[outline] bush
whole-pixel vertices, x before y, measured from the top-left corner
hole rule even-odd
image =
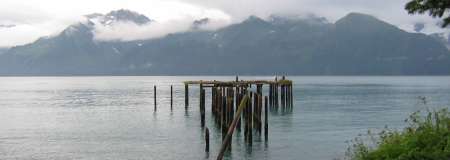
[[[402,131],[389,130],[387,127],[377,135],[369,133],[370,143],[367,143],[361,136],[352,141],[352,144],[346,152],[346,159],[357,160],[450,160],[450,113],[447,108],[437,111],[429,111],[425,114],[423,114],[419,111],[412,114],[406,121],[409,125]]]

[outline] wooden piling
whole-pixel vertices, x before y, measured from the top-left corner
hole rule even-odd
[[[286,98],[286,103],[289,109],[291,107],[290,102],[290,93],[291,89],[289,84],[285,87],[287,88],[286,95],[287,95]]]
[[[250,138],[249,139],[251,132],[251,124],[250,126],[251,122],[251,114],[250,110],[251,110],[252,97],[253,93],[251,91],[249,94],[249,98],[246,103],[247,106],[246,106],[244,114],[244,120],[245,118],[244,125],[244,131],[245,141],[248,142]]]
[[[214,99],[215,95],[214,87],[211,87],[211,112],[214,118],[214,111],[215,113],[214,109],[215,97]]]
[[[250,98],[250,104],[248,109],[249,113],[248,111],[248,117],[247,115],[248,119],[248,143],[251,147],[252,144],[253,136],[253,110],[252,112],[254,104],[253,105],[251,99],[255,97],[256,96],[251,96],[253,95],[251,91]]]
[[[217,88],[217,100],[218,100],[216,108],[217,112],[217,116],[219,123],[220,128],[221,128],[224,120],[223,117],[222,112],[223,106],[223,102],[222,87],[218,87],[220,88]]]
[[[257,107],[258,103],[258,95],[259,97],[258,93],[255,93],[253,97],[253,105],[252,109],[253,108],[252,116],[253,128],[251,129],[257,128],[258,124],[257,126],[257,111],[258,105]]]
[[[222,94],[222,98],[221,96],[222,101],[221,108],[221,122],[222,136],[222,140],[226,139],[225,138],[226,126],[227,124],[226,117],[227,119],[226,114],[226,101],[227,103],[226,97],[224,93],[224,89],[223,87],[221,88]]]
[[[209,137],[210,139],[209,131],[208,127],[206,127],[205,132],[205,140],[206,144],[205,149],[206,152],[209,152],[209,144],[210,146],[209,142],[210,144]]]
[[[241,102],[242,97],[241,96],[241,92],[239,87],[236,87],[236,93],[235,91],[236,95],[236,101],[235,99],[236,104],[235,107],[236,105],[236,110],[237,110],[239,105]],[[239,133],[241,130],[241,119],[239,119],[237,123],[237,129]],[[237,115],[240,116],[242,115]]]
[[[219,120],[218,117],[218,108],[217,110],[219,102],[218,96],[219,98],[218,89],[215,85],[212,89],[213,94],[212,99],[213,99],[212,102],[213,100],[212,106],[213,116],[217,125],[218,124],[221,123],[217,120]]]
[[[274,97],[274,104],[275,102],[274,106],[278,109],[279,105],[279,91],[278,86],[280,85],[276,84],[275,83],[274,90],[275,90]],[[276,81],[277,83],[277,80]]]
[[[185,108],[186,110],[189,104],[189,85],[187,84],[185,84]]]
[[[255,110],[256,118],[256,127],[257,131],[261,136],[262,121],[261,117],[262,111],[262,105],[263,95],[262,97],[263,91],[263,84],[257,84],[257,95],[258,93]]]
[[[173,87],[171,84],[170,89],[170,101],[171,111],[173,108]]]
[[[235,110],[234,109],[234,100],[235,102],[234,97],[234,88],[232,87],[230,87],[230,96],[229,94],[230,102],[230,118],[229,122],[230,124],[233,119]]]
[[[291,86],[290,95],[291,108],[295,107],[294,106],[294,98],[293,93],[294,89],[293,91],[293,86],[291,83],[290,88]]]
[[[285,108],[288,108],[288,102],[287,104],[288,96],[288,86],[286,85],[284,85],[284,100]]]
[[[269,84],[269,104],[272,105],[272,94],[273,88],[273,84]]]
[[[263,97],[264,96],[260,95],[258,97],[258,108],[257,117],[258,121],[257,119],[258,124],[256,125],[258,125],[257,130],[258,128],[258,132],[261,136],[262,126],[262,115]]]
[[[280,97],[281,99],[280,98],[281,102],[281,106],[284,110],[285,106],[285,85],[281,85],[280,89],[281,93]]]
[[[205,91],[203,88],[200,93],[200,104],[201,120],[201,127],[203,128],[205,125]]]
[[[237,75],[235,81],[185,81],[185,104],[187,109],[189,102],[189,84],[200,84],[200,103],[201,125],[205,128],[205,91],[203,87],[207,88],[211,87],[211,105],[212,119],[214,119],[216,125],[222,133],[223,145],[230,150],[231,144],[231,138],[229,141],[227,136],[231,136],[229,131],[237,128],[238,132],[243,125],[245,141],[246,143],[251,146],[253,137],[253,130],[256,130],[256,136],[261,137],[263,128],[264,126],[264,138],[266,142],[268,139],[268,118],[269,106],[276,111],[281,106],[283,111],[286,109],[291,110],[293,105],[292,86],[292,81],[286,80],[284,75],[280,80],[275,76],[275,81],[271,80],[250,80],[249,81],[239,80]],[[263,85],[268,85],[268,96],[263,96]],[[173,86],[171,86],[171,109],[173,105]],[[252,92],[246,91],[254,85],[256,88],[256,92]],[[156,112],[156,85],[155,87],[155,110]],[[208,149],[204,148],[209,151],[209,142],[208,145]],[[244,103],[245,96],[247,98]],[[243,109],[240,111],[241,105]],[[261,115],[263,111],[265,115]],[[228,143],[230,145],[224,145]]]
[[[292,109],[293,107],[293,87],[291,83],[290,85],[290,90],[289,95],[290,93],[290,99],[289,97],[290,101],[290,105]]]
[[[230,126],[231,128],[231,124],[233,120],[233,114],[234,116],[232,109],[233,111],[232,107],[233,109],[233,103],[231,95],[232,93],[233,88],[230,87],[227,92],[228,96],[227,97],[227,123],[226,128],[227,132]],[[228,149],[231,150],[231,144],[232,139],[230,139],[230,147],[229,145]],[[226,135],[226,132],[225,133]]]
[[[268,104],[267,100],[268,102],[268,98],[269,97],[265,96],[265,105],[264,109],[265,107],[264,111],[265,115],[263,116],[265,117],[264,124],[265,122],[264,127],[264,135],[265,141],[268,141]]]
[[[157,105],[156,92],[156,85],[154,85],[154,109],[155,113],[157,109]]]
[[[286,85],[286,99],[285,97],[286,101],[286,105],[288,109],[290,108],[290,104],[289,100],[290,96],[289,98],[290,94],[289,96],[290,89],[289,85]]]
[[[222,144],[221,148],[217,157],[217,160],[222,160],[225,152],[227,148],[231,145],[230,142],[238,120],[239,120],[241,116],[239,116],[246,107],[247,102],[249,98],[248,94],[246,94],[241,102],[234,118],[228,130],[225,138]]]

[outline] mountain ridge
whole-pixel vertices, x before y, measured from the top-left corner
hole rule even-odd
[[[14,47],[5,53],[0,55],[0,75],[189,75],[258,74],[262,75],[281,74],[313,75],[450,75],[450,52],[435,38],[422,34],[405,32],[397,27],[369,15],[358,13],[351,13],[334,23],[330,23],[321,17],[291,18],[280,16],[273,16],[266,20],[255,16],[251,16],[240,23],[233,24],[213,31],[194,29],[185,32],[173,33],[163,37],[153,39],[123,42],[119,41],[94,41],[92,29],[97,24],[91,21],[76,24],[69,27],[55,37],[43,38],[27,45]],[[152,23],[151,18],[138,18],[143,20],[131,20],[131,22],[142,24]],[[134,14],[131,19],[139,17],[139,13],[125,10],[121,12],[109,12],[114,13]],[[208,19],[202,19],[193,22],[193,26],[208,23]],[[92,14],[87,16],[93,18],[104,17],[109,14]],[[120,17],[119,21],[128,21]],[[110,23],[100,23],[106,26]]]

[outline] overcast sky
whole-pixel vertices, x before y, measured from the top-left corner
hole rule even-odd
[[[351,12],[358,12],[370,14],[408,31],[413,31],[413,24],[419,22],[426,23],[426,27],[424,31],[428,33],[444,31],[434,25],[439,21],[425,15],[421,16],[418,15],[414,16],[408,15],[404,8],[404,4],[409,0],[69,0],[1,0],[0,5],[0,25],[17,25],[14,27],[0,27],[0,46],[10,46],[23,44],[31,42],[42,36],[49,36],[57,34],[67,26],[82,20],[82,15],[93,13],[106,13],[110,11],[123,8],[132,10],[144,14],[150,18],[160,22],[165,22],[184,19],[192,19],[204,17],[212,17],[228,19],[232,22],[238,22],[250,15],[256,15],[261,17],[265,17],[271,14],[314,14],[325,17],[332,22],[342,17]]]

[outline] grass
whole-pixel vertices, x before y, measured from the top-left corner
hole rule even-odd
[[[406,121],[409,125],[401,131],[391,130],[386,127],[379,134],[374,134],[369,132],[368,141],[362,137],[355,138],[347,150],[345,159],[354,160],[450,160],[450,113],[447,108],[436,111],[426,111],[426,113],[422,113],[419,111],[412,113]]]

